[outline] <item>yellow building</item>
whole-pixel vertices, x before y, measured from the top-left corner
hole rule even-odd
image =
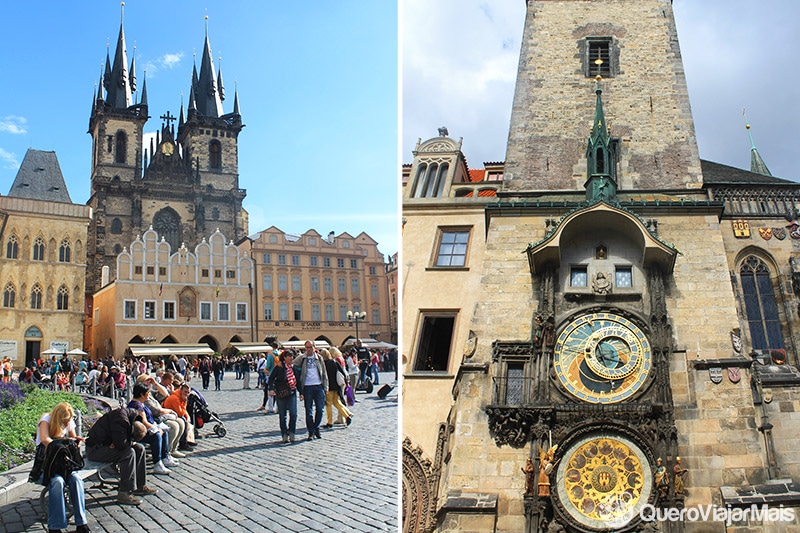
[[[332,231],[326,238],[312,229],[301,235],[288,234],[273,226],[241,241],[239,246],[250,255],[256,266],[256,338],[260,341],[282,341],[311,339],[322,340],[338,347],[356,335],[356,323],[348,319],[348,312],[367,314],[357,322],[359,337],[390,342],[392,335],[385,259],[377,247],[377,242],[364,232],[354,237],[345,232],[335,237]]]
[[[254,341],[254,325],[251,311],[254,294],[252,290],[254,269],[253,261],[243,253],[218,230],[205,239],[191,251],[184,246],[173,252],[169,244],[150,228],[117,257],[117,279],[110,282],[104,279],[103,287],[93,296],[92,321],[86,349],[93,358],[121,357],[128,344],[155,343],[206,344],[215,351],[220,351],[232,342]]]
[[[0,280],[2,291],[2,305],[0,309],[0,357],[9,357],[16,368],[28,365],[46,349],[68,350],[83,347],[85,253],[91,208],[71,202],[55,153],[28,149],[8,196],[0,198],[1,241]]]

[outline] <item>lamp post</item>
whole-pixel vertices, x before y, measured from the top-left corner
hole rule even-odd
[[[356,333],[356,340],[360,340],[359,333],[359,325],[358,327],[359,321],[365,320],[367,315],[366,312],[361,312],[347,311],[347,317],[349,321],[355,321]]]

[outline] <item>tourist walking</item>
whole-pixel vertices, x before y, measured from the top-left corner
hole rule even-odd
[[[283,351],[279,357],[279,361],[273,369],[268,379],[267,386],[270,396],[275,397],[279,416],[279,425],[283,442],[294,443],[297,417],[297,381],[293,366],[294,352],[288,349]]]
[[[343,403],[342,399],[344,394],[343,388],[348,382],[347,375],[342,367],[335,360],[327,349],[322,349],[321,353],[327,375],[328,387],[326,394],[326,407],[327,423],[324,427],[329,429],[333,427],[333,422],[332,411],[335,406],[338,412],[337,422],[341,423],[344,420],[349,427],[352,419],[352,414]],[[332,347],[331,351],[336,350],[335,354],[338,358],[341,354],[338,349]]]
[[[308,432],[307,440],[311,441],[314,438],[321,439],[321,434],[319,428],[321,422],[326,401],[326,392],[328,388],[328,378],[323,359],[316,351],[313,340],[306,340],[305,345],[305,354],[299,358],[298,366],[300,370],[300,378],[298,382],[298,388],[300,392],[300,399],[304,401],[306,425]]]

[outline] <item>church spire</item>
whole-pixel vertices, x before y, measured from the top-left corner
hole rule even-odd
[[[746,127],[751,144],[751,157],[750,170],[751,172],[768,176],[772,176],[772,175],[759,153],[754,143],[749,123],[747,123],[745,127]]]
[[[601,76],[598,74],[596,78],[596,104],[590,136],[587,145],[586,153],[587,165],[586,198],[591,204],[597,201],[616,202],[616,153],[614,140],[610,136],[605,119],[602,102]]]
[[[198,114],[211,117],[219,117],[223,115],[221,95],[218,86],[218,82],[214,68],[211,48],[208,33],[208,18],[206,15],[206,31],[204,47],[201,59],[200,73],[195,87],[194,96]]]
[[[148,106],[148,101],[146,83],[146,69],[143,74],[143,80],[142,87],[140,104],[143,106]]]
[[[238,84],[235,84],[234,100],[233,109],[233,114],[236,115],[240,115],[239,103],[238,98]]]
[[[124,2],[121,3],[121,21],[114,59],[112,66],[109,68],[108,64],[109,57],[107,52],[106,74],[103,81],[107,92],[106,103],[112,107],[126,109],[132,105],[132,93],[130,81],[128,77],[127,57],[124,33]]]

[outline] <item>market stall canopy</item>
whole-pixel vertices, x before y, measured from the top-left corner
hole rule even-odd
[[[73,349],[68,351],[67,354],[70,355],[79,356],[83,356],[88,355],[88,353],[79,348],[75,348]]]
[[[272,345],[265,343],[253,343],[235,342],[230,344],[242,353],[249,353],[272,352]]]
[[[64,350],[62,350],[54,348],[50,348],[40,353],[43,355],[59,355],[64,353]]]
[[[131,351],[134,357],[158,357],[172,355],[210,355],[215,352],[206,344],[173,344],[167,343],[165,344],[129,344],[128,347]]]

